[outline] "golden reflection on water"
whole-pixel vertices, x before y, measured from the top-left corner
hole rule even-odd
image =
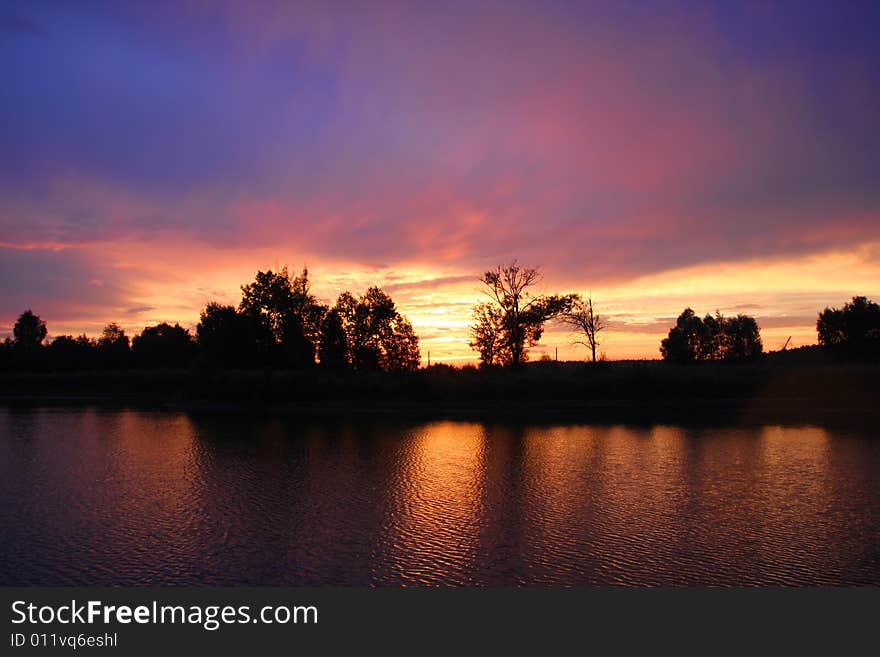
[[[133,525],[142,517],[155,514],[172,515],[192,495],[193,449],[194,430],[191,420],[184,414],[120,413],[89,410],[82,414],[78,434],[82,436],[75,462],[78,467],[70,471],[71,476],[89,481],[90,487],[76,486],[76,490],[90,497],[99,493],[103,502],[99,511],[108,516],[130,518]]]
[[[423,426],[410,436],[394,486],[396,497],[387,525],[396,569],[415,581],[428,582],[461,570],[498,571],[499,581],[506,581],[502,563],[516,563],[515,581],[553,583],[570,576],[574,582],[585,577],[620,583],[659,581],[681,567],[686,581],[725,580],[724,570],[739,562],[755,562],[757,579],[785,582],[792,577],[792,559],[808,573],[827,567],[816,547],[817,538],[832,543],[831,524],[817,531],[804,522],[805,510],[826,507],[835,487],[828,474],[829,434],[822,428],[779,428],[692,430],[664,425],[649,428],[578,426],[517,428],[443,422]],[[791,533],[780,534],[781,526],[793,528]]]
[[[771,540],[759,542],[756,550],[758,559],[769,565],[770,576],[784,577],[793,567],[784,563],[790,560],[801,573],[820,572],[831,574],[826,550],[816,549],[821,544],[838,552],[834,559],[838,558],[852,547],[843,534],[835,537],[835,533],[847,531],[833,517],[834,498],[841,494],[847,495],[845,479],[847,470],[835,467],[831,436],[827,430],[817,427],[803,427],[795,430],[770,425],[761,429],[759,443],[759,458],[756,466],[755,523],[763,523],[764,535],[773,534],[780,527],[786,527],[786,539],[782,545]]]
[[[639,584],[879,584],[880,446],[875,435],[814,427],[531,426],[453,422],[351,421],[305,422],[298,418],[190,417],[179,413],[79,411],[8,412],[0,416],[0,514],[5,535],[0,542],[0,581],[28,584],[413,584]]]
[[[441,573],[451,571],[466,572],[477,550],[482,512],[481,499],[484,477],[485,428],[479,424],[436,422],[416,429],[408,436],[396,462],[397,468],[392,482],[393,493],[385,521],[387,557],[399,573],[406,573],[406,579],[425,582],[436,576],[439,583],[443,581]]]

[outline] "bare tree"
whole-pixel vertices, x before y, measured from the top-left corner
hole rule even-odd
[[[591,351],[592,361],[596,362],[596,353],[599,345],[598,334],[607,327],[605,319],[594,312],[591,295],[585,300],[579,297],[573,299],[571,309],[561,317],[563,321],[576,329],[584,337],[577,339],[574,343],[584,345]]]
[[[506,266],[499,266],[485,273],[481,279],[486,288],[484,292],[492,299],[492,303],[477,307],[475,311],[476,324],[472,329],[472,335],[475,339],[471,346],[479,349],[484,363],[486,354],[495,362],[520,366],[527,358],[526,348],[536,345],[543,332],[543,326],[546,321],[564,314],[571,309],[575,295],[532,295],[528,290],[540,281],[542,272],[537,268],[520,266],[515,261]],[[487,352],[486,340],[494,329],[500,336],[499,345],[493,344]]]

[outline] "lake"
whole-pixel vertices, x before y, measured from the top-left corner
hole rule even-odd
[[[0,584],[9,585],[789,585],[880,584],[880,439],[871,433],[808,426],[708,427],[603,425],[535,425],[375,419],[327,420],[94,409],[0,409]]]

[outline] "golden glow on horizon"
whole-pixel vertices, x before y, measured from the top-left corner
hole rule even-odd
[[[389,292],[420,335],[423,361],[442,362],[461,364],[475,361],[475,353],[467,346],[472,304],[482,299],[477,271],[463,271],[417,263],[388,266],[336,262],[326,263],[316,256],[280,258],[269,250],[233,252],[182,243],[172,246],[143,244],[107,245],[117,269],[130,272],[128,307],[120,307],[115,317],[100,308],[100,315],[65,318],[46,317],[51,335],[85,332],[94,336],[106,322],[117,321],[132,335],[145,326],[168,320],[194,329],[200,310],[211,300],[238,305],[240,284],[251,280],[255,271],[287,265],[294,269],[311,263],[314,294],[330,304],[342,290],[358,292],[375,283]],[[607,316],[612,325],[602,334],[601,352],[611,359],[659,357],[659,344],[681,310],[690,305],[700,315],[720,309],[725,314],[747,313],[758,317],[765,349],[777,349],[792,335],[791,347],[815,343],[815,317],[827,305],[840,305],[856,294],[880,297],[880,244],[874,242],[849,251],[726,263],[713,263],[673,270],[626,280],[589,286],[589,274],[577,279],[561,277],[548,264],[539,292],[590,292],[600,313]],[[541,344],[532,351],[532,360],[558,352],[560,359],[584,359],[584,348],[572,345],[572,336],[566,328],[550,323]],[[283,253],[298,253],[295,245]]]

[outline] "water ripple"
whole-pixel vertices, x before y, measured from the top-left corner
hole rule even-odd
[[[401,422],[305,423],[294,420],[196,418],[177,413],[46,409],[0,413],[0,585],[244,585],[625,585],[878,585],[880,576],[880,442],[874,437],[805,426],[690,430],[679,427],[567,426],[538,427],[444,422],[414,425]]]

